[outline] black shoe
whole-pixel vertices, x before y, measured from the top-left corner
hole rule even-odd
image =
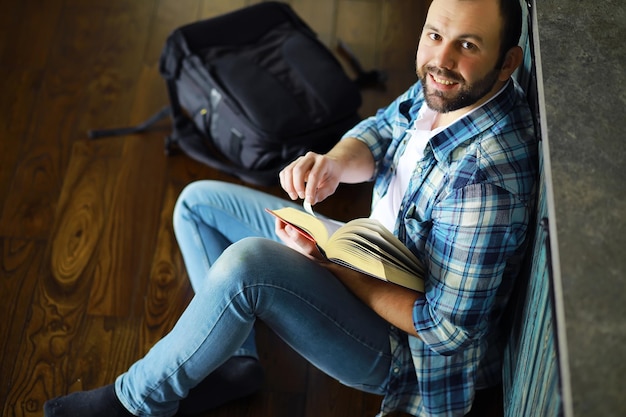
[[[228,402],[251,395],[260,389],[264,380],[264,372],[257,358],[237,356],[231,358],[208,376],[199,384],[189,391],[188,396],[180,401],[178,416],[188,416],[198,414],[208,410],[216,408]]]

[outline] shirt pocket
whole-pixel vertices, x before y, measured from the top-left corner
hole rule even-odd
[[[426,257],[425,251],[426,243],[432,227],[432,222],[430,219],[426,220],[421,220],[417,218],[411,217],[405,219],[405,226],[407,247],[423,261]]]

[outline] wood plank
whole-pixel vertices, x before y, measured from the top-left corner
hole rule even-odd
[[[42,68],[19,68],[7,66],[2,66],[0,69],[0,76],[5,87],[1,96],[0,94],[0,111],[2,115],[0,119],[0,132],[2,132],[2,141],[0,141],[0,146],[4,146],[4,149],[13,148],[18,148],[20,144],[24,141],[24,134],[28,129],[31,122],[33,112],[33,108],[36,104],[42,86],[44,69]],[[3,171],[5,167],[0,167]]]
[[[200,18],[204,19],[213,17],[239,9],[259,2],[258,0],[201,0]]]
[[[113,199],[107,197],[116,189],[116,177],[109,172],[122,172],[116,162],[119,158],[119,142],[76,142],[74,152],[59,205],[59,211],[50,248],[50,273],[45,275],[42,285],[36,288],[30,322],[19,350],[21,355],[16,372],[15,384],[8,396],[8,403],[13,405],[14,399],[26,396],[35,399],[37,404],[50,396],[86,387],[91,388],[109,381],[135,358],[135,350],[125,347],[127,342],[136,347],[136,336],[132,338],[136,324],[124,332],[118,332],[123,326],[116,326],[118,331],[112,332],[110,323],[103,319],[91,320],[85,325],[87,308],[92,281],[91,277],[98,277],[99,268],[95,260],[100,253],[105,220],[111,209]],[[79,358],[79,362],[69,361],[70,357]],[[81,347],[71,354],[73,345]],[[112,316],[117,311],[104,311]],[[31,340],[37,341],[34,347],[29,344]],[[117,280],[132,281],[122,277]]]
[[[28,129],[34,112],[32,107],[36,102],[42,82],[44,68],[48,61],[51,45],[56,37],[54,31],[58,24],[62,1],[51,1],[44,4],[35,4],[31,2],[22,2],[3,9],[1,26],[0,61],[2,65],[0,69],[0,76],[3,94],[0,98],[0,114],[4,115],[0,120],[0,133],[2,140],[0,146],[0,200],[4,203],[0,209],[0,214],[8,209],[7,205],[15,204],[10,197],[16,194],[18,190],[11,191],[11,180],[15,171],[22,144],[26,139],[25,133]],[[40,223],[43,219],[33,218],[31,210],[22,210],[27,223]]]
[[[425,1],[405,0],[389,0],[382,3],[381,23],[380,46],[378,65],[384,64],[386,69],[395,69],[412,72],[415,68],[415,54],[424,22],[426,17],[427,5]]]
[[[387,70],[384,66],[378,67],[387,74],[387,80],[383,89],[362,89],[363,104],[359,110],[359,114],[363,117],[375,115],[377,110],[388,105],[417,81],[416,75],[403,70]]]
[[[93,127],[96,119],[101,123],[127,118],[128,112],[116,97],[128,94],[133,84],[131,67],[140,68],[132,60],[136,53],[127,47],[132,42],[128,39],[109,42],[102,39],[118,39],[128,26],[141,26],[134,23],[134,17],[111,15],[104,15],[95,20],[88,8],[73,8],[65,12],[62,19],[64,29],[52,49],[50,68],[45,74],[42,91],[34,111],[31,127],[24,138],[22,161],[17,168],[3,212],[0,233],[9,236],[44,237],[49,233],[61,181],[71,150],[71,143],[78,135],[83,136],[88,126]],[[85,105],[94,95],[97,100]],[[146,11],[134,11],[129,13],[142,14]],[[119,62],[128,69],[120,69]],[[144,39],[141,44],[145,44],[145,34],[140,34]],[[82,63],[78,68],[76,62]]]
[[[157,63],[151,65],[143,64],[140,73],[136,82],[136,92],[132,102],[132,107],[129,113],[129,119],[128,126],[135,126],[144,122],[165,106],[169,105],[169,100],[165,80],[160,76]],[[151,141],[160,144],[160,149],[165,153],[164,143],[164,139],[171,131],[171,119],[168,117],[152,127],[151,131],[158,132],[151,136]],[[147,134],[142,134],[138,136],[143,138]],[[133,138],[129,134],[126,138]],[[109,140],[107,137],[101,140]]]
[[[28,310],[28,319],[24,321],[24,332],[22,338],[12,341],[17,343],[18,350],[10,388],[5,400],[3,415],[19,417],[40,415],[42,405],[45,400],[66,392],[68,382],[66,370],[72,359],[69,353],[73,342],[79,336],[85,309],[86,291],[89,281],[79,279],[69,282],[65,277],[59,277],[45,268],[35,272],[40,280],[35,287],[32,305]]]
[[[0,374],[4,380],[0,387],[0,403],[4,409],[2,415],[11,415],[8,410],[16,406],[23,407],[21,398],[12,405],[6,400],[15,377],[14,370],[20,355],[20,343],[15,343],[23,339],[25,324],[29,319],[30,306],[33,298],[33,292],[38,283],[44,254],[45,246],[41,243],[17,239],[0,239],[0,291],[3,301],[0,305],[0,317],[6,318],[0,324]]]
[[[397,0],[388,0],[383,3],[381,19],[380,51],[376,68],[386,72],[387,78],[384,89],[368,89],[363,91],[364,104],[361,110],[363,116],[374,114],[377,109],[387,105],[410,86],[418,80],[415,71],[415,56],[422,26],[426,16],[429,1]]]
[[[32,110],[40,88],[43,70],[26,70],[0,67],[0,77],[9,87],[3,89],[4,94],[0,95],[0,114],[4,115],[0,120],[0,203],[0,216],[7,200],[14,174],[19,163],[25,132],[29,127],[32,116]]]
[[[336,44],[336,32],[337,24],[336,19],[337,13],[337,0],[293,0],[291,4],[294,10],[317,34],[320,40],[332,50],[334,51]]]
[[[272,392],[267,393],[262,391],[249,397],[232,402],[214,410],[199,414],[198,417],[258,417],[262,416],[273,417],[285,417],[302,416],[304,412],[304,394],[289,392],[290,393]]]
[[[256,339],[259,350],[260,360],[266,370],[266,389],[270,392],[304,392],[307,384],[308,364],[296,352],[286,345],[268,326],[261,322],[257,322],[255,326],[257,330],[256,335]]]
[[[59,187],[55,187],[60,175],[57,163],[60,151],[51,146],[40,146],[35,153],[31,154],[29,158],[22,158],[15,169],[11,184],[5,193],[6,199],[3,206],[2,219],[0,226],[0,235],[7,236],[44,239],[53,221],[53,214]]]
[[[13,18],[22,14],[21,9],[25,4],[25,2],[19,2],[19,4],[11,4],[10,0],[0,0],[0,62],[4,62],[4,51],[7,45],[12,41],[12,37],[7,35],[15,33],[14,24],[19,23]]]
[[[162,149],[162,144],[153,133],[140,137],[124,138],[124,151],[117,166],[118,171],[114,173],[109,172],[107,176],[114,179],[115,184],[108,196],[111,205],[104,224],[101,244],[97,255],[94,282],[91,292],[89,308],[89,314],[120,317],[130,314],[137,315],[141,313],[144,295],[150,269],[150,259],[155,250],[155,242],[163,195],[163,186],[165,179],[165,156]],[[137,201],[136,195],[142,195],[141,201]]]
[[[173,327],[193,295],[182,258],[175,239],[172,223],[172,215],[175,203],[181,190],[176,186],[169,184],[166,191],[160,218],[158,235],[145,300],[138,355],[143,355]]]
[[[96,34],[85,42],[91,66],[79,71],[86,81],[81,86],[82,109],[77,109],[77,118],[75,128],[72,133],[74,138],[84,138],[87,131],[92,128],[123,126],[128,124],[133,101],[137,93],[137,81],[143,69],[143,58],[146,48],[154,8],[153,1],[144,1],[138,2],[127,2],[127,7],[109,8],[103,7],[100,14],[101,26]],[[94,13],[91,4],[81,2],[82,6],[69,9],[78,16],[87,18]]]
[[[73,359],[68,362],[65,371],[65,392],[72,392],[93,389],[113,383],[120,374],[126,371],[137,358],[138,334],[139,318],[134,317],[126,318],[120,318],[96,316],[86,316],[72,344],[67,356]]]
[[[63,0],[52,0],[44,2],[31,1],[20,1],[19,4],[4,8],[0,18],[0,61],[5,68],[37,69],[45,66],[52,52],[50,47],[58,37],[56,31],[59,25],[63,4]]]
[[[336,36],[348,45],[357,57],[364,69],[374,68],[378,64],[381,24],[381,0],[339,0],[337,11],[337,21]]]
[[[364,416],[364,409],[365,403],[364,398],[369,395],[355,389],[347,387],[334,380],[315,368],[311,368],[309,375],[309,381],[307,395],[306,417],[322,416],[329,417],[359,417]]]
[[[158,61],[168,36],[175,29],[181,26],[195,21],[199,19],[201,15],[201,0],[185,1],[183,6],[179,0],[162,0],[157,2],[154,18],[152,20],[144,57],[144,64],[151,67],[158,65]]]
[[[121,141],[112,141],[92,142],[80,141],[75,143],[59,201],[55,225],[52,231],[50,269],[64,290],[71,292],[82,276],[91,277],[102,273],[96,265],[100,255],[100,247],[104,244],[106,231],[105,227],[109,223],[114,204],[112,196],[120,178],[115,174],[120,171]],[[92,291],[90,284],[87,294]]]
[[[0,306],[0,314],[11,317],[0,325],[0,373],[7,382],[0,387],[0,402],[5,416],[40,416],[43,401],[56,395],[110,383],[172,327],[192,294],[171,228],[171,210],[180,190],[191,181],[208,178],[237,183],[243,182],[180,155],[165,158],[161,143],[169,128],[144,135],[90,142],[84,140],[87,129],[140,123],[168,100],[156,65],[167,34],[177,26],[255,3],[261,0],[190,0],[183,5],[173,0],[97,0],[87,3],[81,0],[21,1],[0,0],[0,31],[16,36],[17,40],[4,36],[0,43],[0,75],[4,93],[0,100],[0,145],[0,237],[0,293],[9,301]],[[349,41],[366,68],[382,67],[391,73],[387,91],[365,90],[363,110],[386,104],[388,97],[410,84],[414,49],[402,51],[412,41],[403,36],[410,28],[410,15],[420,7],[409,0],[292,0],[288,1],[331,47],[339,33]],[[375,415],[380,399],[339,385],[304,361],[262,323],[257,324],[257,342],[268,380],[259,394],[204,414],[223,417],[285,417],[308,415]],[[321,212],[343,220],[368,214],[371,184],[341,187],[337,195],[318,207]],[[284,191],[277,187],[253,187],[284,197]]]

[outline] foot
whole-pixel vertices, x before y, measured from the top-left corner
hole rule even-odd
[[[233,400],[249,396],[261,388],[264,378],[264,372],[257,358],[238,356],[231,358],[190,391],[187,397],[180,402],[178,415],[185,416],[195,415],[217,407]]]
[[[131,413],[124,408],[117,398],[113,384],[90,391],[75,392],[66,396],[60,397],[47,401],[44,405],[44,417],[134,417]]]

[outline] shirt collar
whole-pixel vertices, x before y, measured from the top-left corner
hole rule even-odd
[[[430,141],[435,158],[439,161],[447,159],[453,150],[480,131],[488,130],[513,108],[517,99],[516,82],[511,78],[507,83],[495,96],[478,108],[463,116],[436,134]],[[399,103],[399,112],[409,121],[409,125],[417,118],[424,101],[423,89],[421,87],[418,94],[415,98]]]
[[[464,142],[473,137],[478,133],[488,130],[500,120],[509,113],[514,106],[516,101],[516,90],[514,81],[509,80],[505,86],[491,99],[480,107],[461,117],[434,136],[431,140],[431,144],[435,158],[439,161],[446,160],[453,151]]]

